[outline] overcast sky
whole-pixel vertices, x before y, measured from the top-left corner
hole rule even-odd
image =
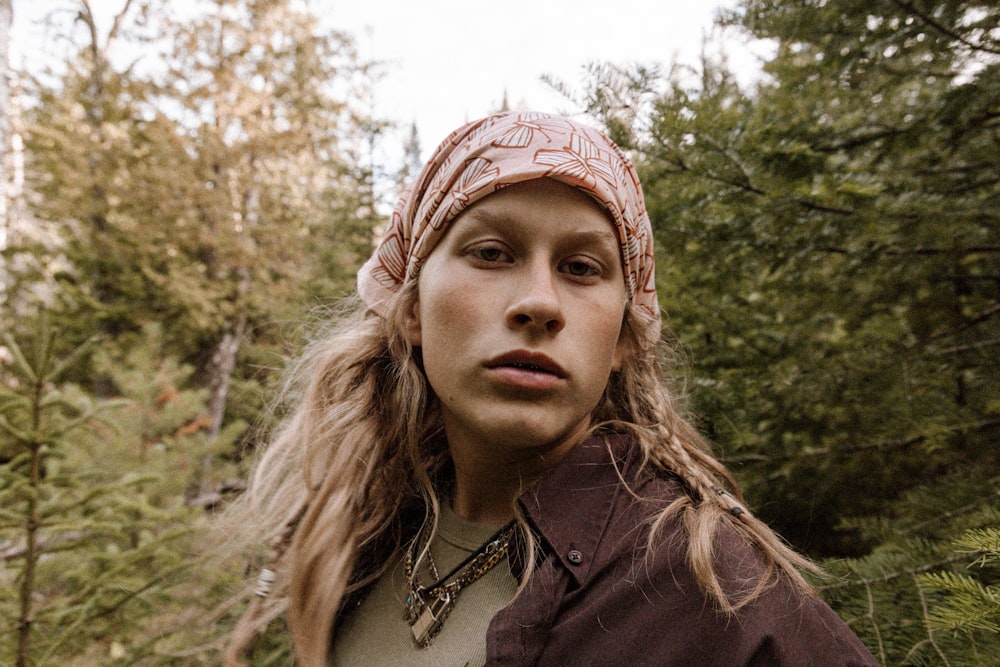
[[[550,112],[571,106],[539,79],[547,73],[578,87],[585,63],[593,61],[660,63],[696,61],[718,4],[699,0],[460,0],[357,0],[343,3],[326,0],[334,24],[354,33],[363,54],[390,62],[389,77],[378,89],[377,101],[392,117],[406,121],[416,119],[425,144],[434,143],[463,122],[493,111],[506,93],[511,104]]]
[[[403,123],[417,122],[425,155],[457,125],[495,110],[506,93],[512,106],[545,111],[573,110],[572,105],[539,80],[546,73],[579,88],[585,64],[593,61],[658,63],[695,62],[719,5],[733,6],[735,0],[451,0],[306,0],[308,5],[331,26],[353,34],[363,58],[385,61],[387,74],[375,90],[375,114]],[[78,6],[74,0],[14,0],[14,66],[52,52],[51,30],[39,29],[37,22],[53,9]],[[756,71],[755,57],[731,36],[726,45],[732,65],[747,72]],[[123,0],[91,0],[94,10],[108,22]],[[180,7],[190,0],[164,0]]]

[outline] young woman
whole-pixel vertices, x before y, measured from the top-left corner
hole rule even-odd
[[[731,477],[681,415],[663,379],[651,228],[634,168],[603,134],[566,118],[530,113],[504,113],[470,123],[447,138],[400,201],[380,246],[358,274],[359,304],[333,324],[301,361],[291,391],[293,410],[264,454],[242,508],[273,544],[255,599],[237,628],[228,659],[234,665],[258,628],[285,611],[299,665],[873,665],[876,661],[846,625],[814,595],[799,570],[816,570],[748,512]]]

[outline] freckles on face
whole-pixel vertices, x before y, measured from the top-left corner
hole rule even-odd
[[[587,428],[591,414],[622,356],[621,331],[626,295],[616,230],[602,209],[584,193],[563,184],[541,179],[507,187],[471,206],[457,219],[422,267],[418,284],[419,297],[407,320],[407,339],[421,350],[425,374],[441,405],[447,439],[483,447],[533,447],[558,442]]]

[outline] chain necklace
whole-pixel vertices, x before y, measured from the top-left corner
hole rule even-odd
[[[437,569],[428,549],[427,555],[430,574],[436,581],[429,586],[422,586],[414,572],[415,553],[420,541],[419,534],[407,552],[404,559],[404,572],[409,583],[410,591],[405,601],[406,607],[404,618],[410,626],[415,643],[421,648],[429,647],[439,633],[459,594],[465,587],[475,582],[506,557],[515,526],[513,520],[491,536],[476,552],[469,556],[443,577],[439,577]]]

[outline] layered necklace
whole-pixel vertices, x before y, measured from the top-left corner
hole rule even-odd
[[[425,586],[418,581],[419,575],[414,573],[414,565],[421,540],[419,534],[404,556],[404,572],[409,584],[409,594],[406,599],[405,619],[410,626],[416,645],[421,648],[429,647],[439,633],[454,605],[458,596],[463,589],[479,579],[507,556],[515,525],[512,521],[501,528],[473,553],[442,577],[439,573],[428,548],[427,553],[428,570],[435,583]]]

